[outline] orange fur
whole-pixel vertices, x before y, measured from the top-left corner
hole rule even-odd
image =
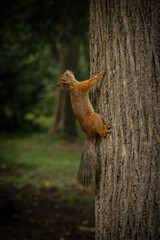
[[[67,70],[62,76],[58,83],[57,82],[57,86],[64,90],[65,90],[69,91],[71,100],[72,107],[75,114],[84,132],[88,138],[92,138],[96,136],[97,133],[101,136],[105,136],[106,133],[109,132],[111,127],[109,123],[105,126],[103,123],[101,116],[97,113],[95,113],[89,99],[88,94],[89,90],[95,85],[103,74],[105,72],[101,72],[94,77],[88,80],[81,82],[77,81],[71,71]]]

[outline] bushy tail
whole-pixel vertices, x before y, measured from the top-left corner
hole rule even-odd
[[[80,166],[78,174],[78,179],[82,186],[87,187],[89,187],[92,183],[95,177],[96,166],[97,158],[95,148],[95,140],[87,139],[86,138],[85,145],[85,146],[83,154],[82,154]]]

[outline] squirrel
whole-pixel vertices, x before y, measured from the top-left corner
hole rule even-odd
[[[78,174],[78,179],[82,186],[87,187],[91,185],[92,183],[93,176],[95,176],[97,157],[95,149],[95,139],[98,134],[102,137],[106,135],[106,133],[110,132],[111,125],[109,123],[105,126],[101,117],[98,113],[95,113],[91,104],[88,93],[91,88],[97,83],[100,78],[104,73],[104,70],[92,78],[81,82],[75,79],[74,74],[70,70],[66,70],[56,85],[62,89],[69,92],[71,101],[71,104],[76,117],[78,120],[83,131],[85,135],[85,144],[84,151],[81,158],[81,162]]]

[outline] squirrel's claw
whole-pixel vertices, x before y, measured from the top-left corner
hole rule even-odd
[[[110,122],[109,124],[108,122],[106,126],[109,130],[111,127]]]

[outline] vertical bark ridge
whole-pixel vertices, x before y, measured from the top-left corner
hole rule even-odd
[[[112,134],[103,139],[98,140],[96,146],[98,154],[98,162],[100,170],[97,174],[100,182],[97,184],[96,195],[96,239],[129,239],[159,239],[158,227],[160,206],[159,205],[160,182],[159,173],[159,154],[160,144],[159,133],[160,125],[159,118],[160,114],[159,103],[160,92],[159,81],[159,34],[160,1],[138,0],[129,1],[107,0],[99,1],[91,0],[90,7],[90,45],[91,67],[91,75],[105,68],[106,74],[102,81],[92,92],[92,100],[95,110],[100,113],[106,122],[110,121],[112,126]]]

